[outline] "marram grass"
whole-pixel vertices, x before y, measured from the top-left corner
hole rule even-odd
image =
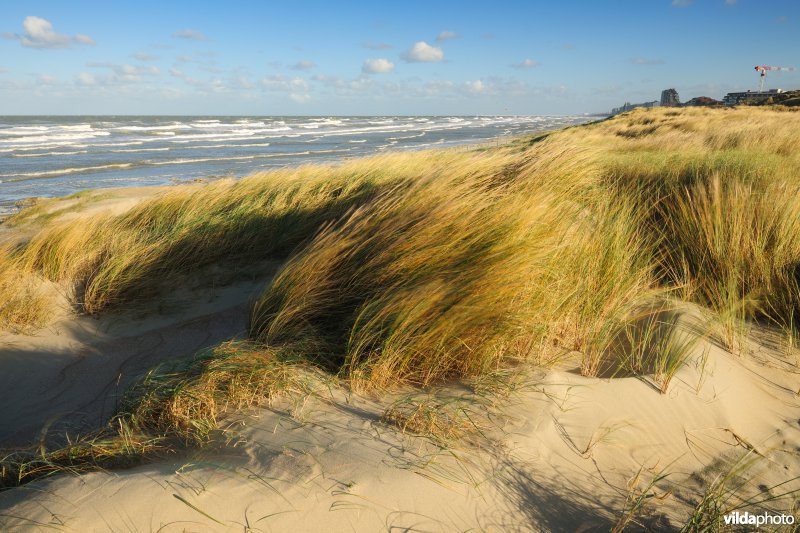
[[[355,387],[375,388],[484,376],[519,365],[544,365],[571,351],[581,353],[580,370],[587,376],[622,371],[646,376],[664,393],[692,349],[692,340],[661,315],[641,315],[642,308],[677,300],[700,306],[713,318],[709,330],[735,352],[754,321],[774,322],[794,340],[800,303],[800,149],[800,113],[750,108],[729,110],[675,109],[638,110],[609,120],[499,147],[396,154],[348,162],[338,166],[310,166],[174,190],[141,203],[127,213],[62,220],[45,216],[37,235],[0,255],[0,322],[18,329],[44,322],[49,307],[37,289],[43,282],[60,284],[82,312],[97,314],[144,305],[215,264],[255,265],[267,259],[285,260],[284,266],[262,294],[254,294],[247,346],[224,345],[185,364],[151,374],[132,390],[119,417],[92,442],[128,438],[122,449],[150,453],[165,442],[202,443],[209,440],[231,410],[264,403],[284,391],[307,391],[296,365],[307,365],[339,375]],[[70,465],[76,455],[46,455],[46,465]],[[96,451],[89,444],[74,449],[92,459]],[[617,350],[626,335],[628,351]]]

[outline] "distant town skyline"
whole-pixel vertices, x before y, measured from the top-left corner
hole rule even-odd
[[[680,0],[593,2],[474,2],[334,3],[312,2],[274,3],[243,1],[223,3],[155,2],[120,3],[33,1],[5,3],[0,20],[0,114],[391,115],[460,114],[573,114],[603,112],[626,102],[659,100],[662,89],[676,88],[683,102],[698,95],[721,99],[725,92],[758,88],[757,64],[800,67],[800,3],[792,0]],[[800,88],[800,71],[768,73],[766,88]]]

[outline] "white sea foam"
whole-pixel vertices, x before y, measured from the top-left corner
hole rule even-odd
[[[38,135],[17,137],[10,139],[0,139],[0,145],[11,147],[25,147],[34,144],[71,144],[73,141],[91,139],[95,137],[102,137],[112,135],[107,131],[92,131],[84,133],[67,133],[47,135]]]
[[[88,153],[88,150],[78,150],[74,151],[50,152],[41,153],[29,154],[12,154],[11,157],[20,158],[26,158],[43,157],[56,156],[75,155],[79,154]]]
[[[134,165],[134,163],[118,163],[113,164],[102,165],[83,167],[76,167],[44,171],[12,174],[0,174],[0,178],[3,178],[7,181],[18,181],[14,178],[27,177],[43,177],[70,174],[84,172],[88,172],[107,169],[121,169],[128,168]]]
[[[114,131],[118,131],[122,132],[131,131],[137,132],[142,131],[160,131],[165,130],[188,129],[192,129],[192,127],[185,124],[180,123],[178,124],[158,126],[123,126],[112,128],[110,128]]]

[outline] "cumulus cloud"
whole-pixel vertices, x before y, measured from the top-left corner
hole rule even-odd
[[[203,41],[209,40],[202,32],[187,28],[177,31],[173,33],[173,37],[178,38],[190,40]]]
[[[316,65],[314,62],[306,60],[302,60],[289,67],[290,69],[294,70],[298,70],[305,71],[313,69]]]
[[[451,31],[442,31],[437,35],[436,40],[438,42],[442,42],[448,40],[456,39],[456,38],[460,36],[455,32]]]
[[[530,68],[537,67],[541,64],[539,62],[528,58],[527,58],[522,61],[518,63],[515,63],[511,65],[514,68],[521,69],[525,69]]]
[[[430,45],[424,41],[419,41],[414,44],[412,48],[403,54],[402,58],[408,62],[438,62],[443,60],[444,54],[441,48],[435,47]]]
[[[58,33],[53,30],[53,26],[51,22],[45,19],[35,16],[29,16],[24,19],[23,24],[24,34],[8,33],[3,33],[2,36],[7,39],[15,40],[19,40],[22,45],[27,47],[43,49],[50,48],[67,48],[74,44],[94,45],[95,41],[89,36],[82,34],[77,34],[73,36]]]
[[[394,47],[389,44],[381,42],[367,42],[362,45],[365,48],[375,50],[381,50],[390,49]]]
[[[655,58],[651,58],[637,57],[632,59],[631,57],[630,62],[635,65],[660,65],[665,63],[664,59]]]
[[[373,59],[369,59],[365,60],[362,66],[362,72],[367,74],[386,73],[392,72],[395,68],[394,63],[387,59],[383,58],[377,58]]]

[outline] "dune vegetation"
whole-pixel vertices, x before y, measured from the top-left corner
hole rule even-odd
[[[142,202],[124,214],[46,221],[33,237],[0,255],[0,321],[7,328],[35,327],[47,319],[46,283],[66,290],[77,312],[95,315],[145,308],[164,291],[182,285],[211,265],[257,265],[264,260],[282,260],[283,266],[262,294],[254,294],[246,342],[231,343],[155,370],[131,391],[119,415],[104,429],[55,452],[13,453],[2,462],[3,485],[12,485],[62,469],[112,465],[117,457],[137,457],[170,449],[176,443],[206,443],[231,410],[262,404],[285,392],[308,390],[298,366],[330,375],[356,389],[371,390],[474,378],[518,365],[547,366],[571,357],[586,376],[639,375],[663,394],[698,336],[682,329],[677,318],[688,309],[701,316],[698,329],[735,353],[745,353],[748,330],[756,325],[780,330],[788,346],[797,339],[800,297],[800,113],[778,109],[661,109],[633,111],[612,119],[490,147],[393,154],[329,166],[307,166],[172,191]],[[36,223],[11,217],[8,226]]]

